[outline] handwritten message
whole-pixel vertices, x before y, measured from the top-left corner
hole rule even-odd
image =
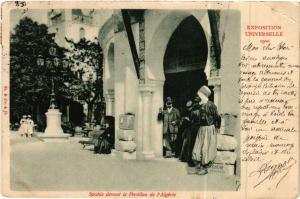
[[[276,189],[284,181],[285,177],[289,175],[290,170],[297,162],[295,155],[297,148],[294,142],[299,129],[297,123],[298,119],[298,84],[293,77],[299,76],[299,63],[295,63],[294,58],[290,56],[291,52],[295,50],[294,46],[283,41],[273,42],[269,40],[265,41],[256,42],[250,41],[242,46],[242,51],[241,60],[239,64],[241,76],[240,77],[240,102],[242,119],[241,126],[242,132],[247,133],[242,141],[244,145],[241,156],[242,161],[259,166],[251,169],[248,177],[255,179],[254,188],[266,183],[271,183]]]

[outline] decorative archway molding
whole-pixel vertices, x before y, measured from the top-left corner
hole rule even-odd
[[[115,110],[114,103],[115,99],[114,78],[115,71],[114,62],[114,20],[112,15],[104,24],[99,31],[98,37],[99,43],[103,50],[103,90],[106,103],[106,115],[109,115],[114,116],[114,108]]]
[[[112,15],[102,26],[99,31],[98,38],[100,46],[104,49],[107,44],[114,36],[114,16]]]
[[[168,43],[173,33],[184,19],[190,16],[194,16],[202,27],[204,31],[207,43],[208,48],[208,57],[205,69],[205,72],[208,78],[209,77],[210,65],[210,59],[209,61],[210,53],[210,48],[211,34],[208,15],[207,10],[203,10],[191,11],[188,10],[184,11],[170,11],[168,12],[164,11],[160,14],[165,16],[161,18],[152,32],[147,34],[146,37],[149,35],[152,35],[151,38],[146,38],[147,41],[146,46],[145,62],[146,66],[146,79],[161,80],[165,80],[164,73],[163,61],[165,52],[167,48]],[[147,17],[144,18],[146,22],[145,26],[147,29]]]

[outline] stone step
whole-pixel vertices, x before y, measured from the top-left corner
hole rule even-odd
[[[216,164],[216,163],[212,165],[208,170],[209,172],[216,173],[220,173],[226,175],[234,175],[234,165],[232,164]]]
[[[119,129],[118,134],[117,136],[119,140],[127,141],[131,141],[135,139],[136,135],[136,132],[133,130],[129,130]]]
[[[71,135],[70,134],[58,133],[53,134],[49,133],[41,133],[34,135],[39,139],[45,142],[67,142],[71,141],[69,139]]]
[[[136,152],[132,152],[132,153],[120,151],[114,150],[112,150],[111,155],[113,158],[120,159],[132,160],[136,159]]]
[[[225,134],[229,135],[236,136],[236,135],[239,131],[239,118],[238,120],[237,115],[225,113],[226,114],[222,114],[222,119],[220,131],[221,134]]]
[[[134,115],[122,114],[121,114],[119,118],[119,128],[121,129],[128,130],[132,130],[134,126]]]
[[[235,149],[237,146],[237,142],[236,138],[235,138],[232,136],[225,135],[219,134],[217,134],[217,149],[222,150],[228,151],[231,150],[235,150]]]
[[[136,150],[136,146],[135,142],[131,141],[119,141],[120,146],[120,150],[124,152],[127,152],[131,153],[135,151]]]
[[[215,161],[214,159],[214,163],[223,164],[234,164],[236,160],[237,156],[235,152],[225,151],[217,151],[217,155]]]

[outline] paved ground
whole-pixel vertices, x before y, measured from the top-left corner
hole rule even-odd
[[[171,190],[175,191],[191,190],[195,191],[206,190],[236,190],[236,181],[234,176],[225,176],[221,174],[211,173],[205,176],[191,175],[187,175],[186,164],[178,161],[176,159],[144,161],[128,160],[122,160],[116,159],[108,155],[93,154],[90,148],[82,149],[81,145],[77,143],[78,139],[74,139],[70,142],[66,143],[48,143],[42,142],[36,138],[25,138],[12,133],[10,138],[11,150],[11,189],[18,191],[34,190],[39,191],[67,191],[71,190],[84,191],[137,190],[152,191]]]

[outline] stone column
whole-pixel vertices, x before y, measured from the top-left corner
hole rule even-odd
[[[214,94],[214,102],[218,109],[218,111],[221,111],[221,85],[217,84],[219,85],[214,85],[214,90],[213,88]]]
[[[151,129],[151,138],[152,148],[156,157],[162,157],[163,155],[163,138],[162,127],[163,123],[162,121],[158,121],[158,117],[159,109],[163,107],[163,90],[164,80],[154,80],[150,82],[153,87],[152,105],[151,112],[152,118]]]
[[[214,104],[217,106],[219,114],[220,113],[222,113],[221,104],[221,77],[219,76],[213,76],[215,77],[210,77],[208,80],[208,84],[209,86],[213,86],[214,88]]]
[[[138,143],[138,144],[142,144],[142,153],[143,159],[149,159],[154,158],[154,154],[151,145],[151,121],[151,116],[152,98],[153,90],[151,86],[145,85],[140,85],[139,89],[142,99],[142,109],[142,118],[142,132],[138,132],[142,137],[142,143]]]
[[[105,94],[106,102],[106,115],[110,116],[114,116],[114,104],[115,98],[114,93],[114,89],[108,89]]]

